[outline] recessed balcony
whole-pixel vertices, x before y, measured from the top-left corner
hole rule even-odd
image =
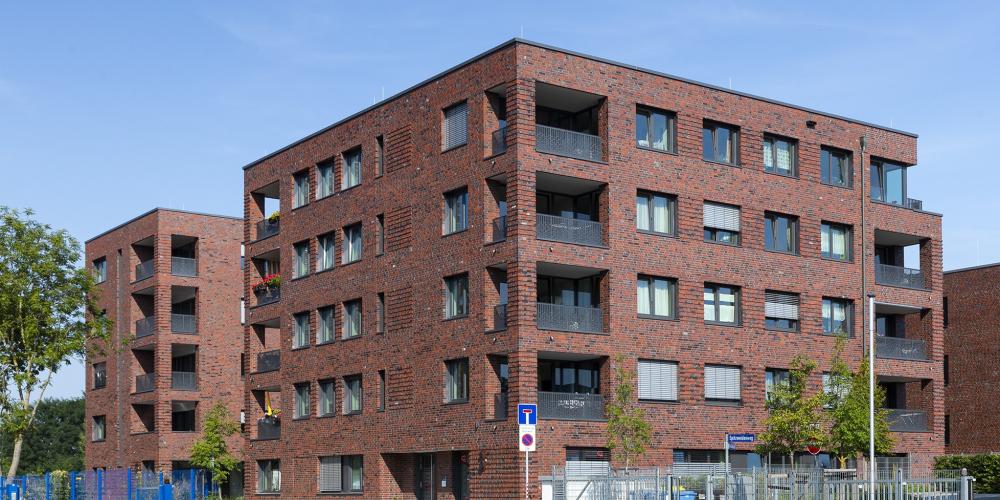
[[[146,373],[135,377],[135,393],[143,393],[155,390],[156,373]]]
[[[538,361],[538,410],[540,419],[557,420],[605,421],[605,409],[604,398],[600,391],[600,378],[601,358],[581,354],[563,353],[542,353]]]
[[[542,262],[537,264],[537,283],[536,324],[539,329],[587,333],[604,333],[604,321],[600,298],[600,281],[603,271],[596,269]]]
[[[600,205],[605,185],[595,181],[545,173],[538,173],[536,181],[536,239],[591,246],[602,246],[604,242]]]
[[[583,160],[599,162],[603,160],[603,147],[599,131],[600,121],[599,117],[604,97],[598,95],[539,82],[536,86],[536,128],[535,133],[536,151]]]
[[[257,353],[257,373],[276,371],[280,369],[280,349]]]

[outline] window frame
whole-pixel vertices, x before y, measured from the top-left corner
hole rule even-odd
[[[847,189],[853,189],[853,152],[844,149],[828,146],[821,146],[821,152],[820,156],[821,164],[821,177],[820,175],[821,184],[836,187]],[[846,180],[844,184],[832,182],[832,172],[830,169],[830,159],[836,155],[842,155],[845,157],[847,173],[845,174]]]
[[[344,383],[342,411],[344,415],[354,415],[363,413],[363,379],[361,374],[343,376],[343,385]],[[357,398],[357,409],[353,408],[353,405],[348,405],[356,394]],[[356,384],[356,389],[351,387]]]
[[[336,174],[335,161],[331,160],[320,162],[316,164],[316,172],[317,184],[315,192],[315,199],[318,200],[331,196],[336,192],[335,185],[336,187],[335,178]]]
[[[296,279],[305,277],[311,274],[311,270],[312,258],[310,248],[309,240],[303,240],[293,244],[293,254],[292,279]]]
[[[363,150],[361,146],[357,146],[341,153],[341,192],[351,189],[362,184],[363,176],[362,177],[363,165]],[[353,180],[354,176],[356,173],[356,181],[352,184],[348,184],[349,178]],[[357,162],[349,162],[349,159],[354,159],[356,156]],[[347,175],[350,170],[351,176]]]
[[[677,113],[645,105],[637,104],[635,115],[635,144],[638,149],[675,154],[677,154]],[[666,120],[667,144],[666,150],[654,146],[652,127],[654,115],[663,115]],[[641,145],[638,135],[639,127],[639,116],[645,117],[647,134],[645,139],[649,145],[645,146]]]
[[[791,372],[789,369],[777,368],[765,368],[765,391],[764,398],[765,406],[769,406],[771,403],[771,396],[770,394],[771,388],[778,384],[791,384]],[[769,378],[771,381],[770,385],[768,382]]]
[[[383,133],[376,136],[376,167],[375,178],[382,177],[385,173],[385,142]]]
[[[445,361],[444,404],[457,404],[470,402],[470,390],[469,386],[470,378],[470,367],[469,358],[458,358]]]
[[[317,245],[316,262],[316,273],[326,271],[334,268],[336,264],[336,236],[335,231],[318,235],[316,238]],[[329,265],[324,265],[327,259],[329,260]]]
[[[467,185],[444,193],[443,198],[442,235],[445,236],[458,233],[465,231],[469,228],[469,193]]]
[[[821,258],[837,262],[842,262],[849,263],[853,262],[853,228],[851,225],[827,221],[821,221],[821,235],[820,254]],[[845,234],[845,258],[841,259],[833,256],[832,250],[833,246],[832,235],[832,229],[837,228],[844,230]],[[825,253],[822,249],[824,239],[829,239],[828,246],[829,250]]]
[[[381,412],[386,410],[387,396],[387,373],[385,369],[378,370],[378,402],[377,411]]]
[[[709,404],[738,405],[742,405],[742,386],[743,382],[742,371],[743,366],[719,364],[705,364],[703,371],[704,401]],[[708,392],[707,375],[710,368],[737,370],[739,381],[737,388],[739,392],[739,397],[735,399],[727,398],[721,398],[709,397]]]
[[[448,276],[443,279],[444,283],[444,298],[443,315],[445,320],[465,318],[469,316],[470,297],[469,286],[469,273],[462,273],[454,275]],[[457,293],[462,294],[457,300],[453,300],[453,294]],[[454,310],[452,310],[453,301],[455,305]],[[464,282],[464,286],[460,285]]]
[[[292,176],[293,185],[292,210],[308,205],[311,197],[311,181],[308,169],[294,173]]]
[[[703,233],[705,242],[735,247],[741,246],[742,242],[742,206],[705,200],[702,202],[703,208]],[[716,206],[731,209],[735,209],[738,215],[737,218],[740,223],[740,227],[738,231],[734,231],[730,229],[725,229],[707,225],[704,216],[705,206]],[[732,241],[724,241],[718,237],[725,234],[732,235]]]
[[[714,296],[713,301],[714,315],[716,319],[712,320],[704,319],[704,313],[703,315],[704,324],[724,326],[735,326],[737,327],[742,325],[742,313],[741,300],[742,290],[739,286],[710,282],[705,282],[703,288],[703,303],[705,290],[711,288]],[[720,321],[721,314],[720,287],[730,288],[733,290],[734,302],[734,322]]]
[[[768,251],[792,255],[799,255],[800,250],[799,223],[799,216],[769,211],[764,211],[764,248]],[[787,223],[791,229],[791,237],[789,243],[790,249],[787,250],[774,247],[777,240],[777,225],[778,219],[787,219]],[[768,243],[769,236],[771,242],[770,247]],[[770,225],[771,231],[767,230]]]
[[[312,328],[311,315],[309,311],[302,311],[292,315],[292,349],[302,349],[310,346],[311,332]]]
[[[321,345],[333,342],[336,338],[336,321],[335,306],[321,306],[317,310],[316,344]],[[325,331],[328,335],[323,335]]]
[[[386,331],[386,314],[385,292],[378,292],[376,295],[376,334],[384,334]]]
[[[468,144],[469,138],[469,109],[468,100],[464,99],[443,108],[441,112],[441,152],[447,152],[459,148]],[[464,140],[460,142],[452,142],[448,129],[449,115],[449,111],[464,108],[465,120]]]
[[[363,315],[362,302],[359,297],[358,299],[347,300],[342,303],[342,313],[341,340],[347,340],[361,337],[363,332]],[[348,325],[351,325],[350,332],[353,334],[349,335]]]
[[[732,166],[740,166],[740,161],[741,135],[739,126],[709,119],[704,119],[702,129],[702,159],[709,162]],[[731,140],[730,161],[726,161],[718,159],[718,131],[721,127],[729,131]],[[712,142],[713,158],[709,158],[705,157],[705,135],[707,131],[710,134]]]
[[[870,199],[876,202],[897,206],[906,206],[907,202],[907,173],[909,165],[894,161],[877,158],[870,159],[870,186],[869,193]],[[901,203],[895,203],[886,199],[886,166],[897,168],[901,171],[901,187],[900,191],[901,199]],[[881,196],[877,198],[873,191],[876,187],[875,178],[879,179],[878,186]]]
[[[854,338],[854,323],[855,319],[854,304],[853,300],[840,298],[824,296],[821,301],[821,325],[823,334],[831,336],[845,335],[850,338]],[[831,316],[830,321],[832,326],[834,320],[832,317],[834,308],[833,307],[834,303],[842,303],[845,307],[845,318],[844,322],[847,331],[842,333],[831,330],[827,331],[826,320],[823,312],[824,306],[827,302],[830,302],[830,308]]]
[[[281,488],[281,476],[280,459],[262,459],[257,461],[257,493],[262,494],[280,494]],[[277,484],[273,484],[274,472],[277,472]],[[269,484],[271,488],[265,489],[265,483]],[[269,476],[269,480],[264,478]]]
[[[360,261],[363,256],[363,240],[362,223],[359,222],[347,225],[342,228],[342,265],[345,265]],[[356,237],[356,255],[352,260],[351,256],[355,254],[355,235]]]
[[[92,363],[92,389],[97,390],[105,388],[107,385],[107,361]],[[102,376],[98,377],[99,372]]]
[[[799,332],[801,328],[801,294],[793,292],[766,289],[765,294],[764,329],[770,331],[787,332],[792,333]],[[776,318],[767,315],[767,294],[778,294],[788,296],[794,296],[797,310],[797,317],[793,320],[789,318]],[[773,324],[769,326],[768,321],[785,321],[794,322],[787,328],[779,326]]]
[[[640,233],[676,237],[678,233],[677,226],[677,196],[643,189],[638,189],[636,196],[636,230]],[[666,199],[667,223],[669,230],[665,232],[655,230],[655,224],[654,209],[656,197]],[[643,198],[646,200],[648,217],[646,223],[650,229],[644,229],[639,227],[639,198]]]
[[[317,417],[330,417],[337,415],[336,386],[336,379],[324,379],[318,381]],[[328,411],[324,411],[325,402],[329,405]]]
[[[678,280],[675,278],[671,278],[640,273],[637,275],[636,284],[637,306],[637,314],[639,318],[650,319],[662,319],[673,320],[678,318],[677,306],[678,302],[677,292],[678,286]],[[666,315],[659,315],[655,313],[656,309],[655,286],[656,281],[664,281],[667,283],[668,299],[668,307],[669,313]],[[639,292],[639,282],[647,282],[649,313],[641,313],[638,308]]]
[[[799,153],[798,140],[790,137],[769,133],[764,133],[762,141],[762,161],[765,172],[789,178],[799,178]],[[776,142],[780,141],[788,143],[790,147],[790,173],[784,173],[777,169],[778,161]],[[764,147],[766,143],[771,143],[771,159],[772,167],[767,167],[767,160]]]
[[[386,239],[385,228],[385,218],[384,214],[377,214],[375,219],[376,223],[376,242],[375,255],[380,256],[385,254],[385,243]]]
[[[311,415],[312,410],[311,393],[311,385],[309,382],[293,383],[294,394],[293,415],[293,420],[301,420],[308,419]]]
[[[666,402],[675,403],[680,401],[680,369],[679,362],[675,361],[641,358],[637,360],[636,377],[636,391],[637,399],[641,402]],[[667,365],[673,365],[674,374],[673,381],[673,398],[651,397],[644,397],[640,390],[641,384],[641,375],[642,371],[641,366],[644,364]]]
[[[107,420],[106,415],[94,415],[91,419],[91,442],[102,442],[106,441]],[[97,437],[97,429],[100,429],[100,437]]]
[[[107,256],[102,256],[92,261],[92,265],[94,270],[95,279],[95,283],[98,284],[103,283],[107,281]]]

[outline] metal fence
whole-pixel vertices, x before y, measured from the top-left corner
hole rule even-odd
[[[154,274],[154,265],[155,261],[151,259],[140,263],[135,266],[135,281],[140,281],[146,279],[150,277]]]
[[[257,231],[257,239],[259,240],[278,234],[280,231],[280,220],[271,221],[271,220],[266,219],[258,222],[256,227]]]
[[[538,392],[538,417],[542,419],[565,420],[584,420],[599,421],[605,419],[605,408],[603,394],[588,394],[553,392]]]
[[[575,131],[536,124],[536,151],[560,155],[584,160],[597,161],[602,161],[601,137]]]
[[[280,370],[280,350],[273,350],[260,353],[257,354],[257,372],[260,373]]]
[[[875,271],[877,283],[886,285],[917,289],[925,289],[925,278],[922,270],[882,264],[876,264]]]
[[[196,316],[191,314],[185,314],[171,313],[171,332],[178,333],[190,334],[196,332]]]
[[[197,374],[194,372],[190,372],[172,371],[172,388],[179,390],[197,390],[198,386],[197,379]]]
[[[601,222],[578,219],[538,213],[536,217],[536,235],[538,239],[593,246],[601,246],[603,243]]]
[[[136,338],[146,337],[144,336],[152,335],[155,331],[156,326],[155,321],[155,315],[151,315],[135,321],[135,328]]]
[[[149,373],[136,376],[135,383],[135,393],[140,393],[149,392],[155,390],[155,372],[153,373]]]
[[[876,357],[881,358],[911,360],[927,360],[926,342],[922,340],[892,337],[878,336],[876,339]]]
[[[280,300],[280,287],[268,287],[265,288],[254,290],[254,294],[257,300],[257,306],[260,306],[276,302]]]
[[[538,328],[543,329],[592,333],[603,333],[603,317],[601,308],[570,306],[557,304],[543,303],[536,303],[536,319]]]
[[[173,488],[164,489],[165,479],[162,473],[149,471],[135,472],[130,469],[111,469],[105,470],[62,472],[17,476],[8,484],[4,477],[0,477],[0,491],[6,492],[6,488],[10,483],[17,486],[19,500],[207,500],[218,494],[212,484],[210,472],[200,469],[180,469],[172,471],[170,479]]]
[[[928,420],[927,413],[921,410],[907,409],[888,409],[888,418],[889,430],[897,432],[924,432],[928,430]]]
[[[171,272],[173,275],[191,277],[197,276],[197,260],[193,258],[177,257],[171,257]]]

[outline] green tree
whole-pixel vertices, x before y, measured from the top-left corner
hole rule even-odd
[[[620,355],[615,358],[615,384],[612,390],[612,396],[606,404],[607,420],[607,446],[617,459],[623,461],[627,472],[633,459],[643,454],[651,442],[651,426],[646,419],[645,409],[638,407],[634,391],[636,375],[635,371],[626,367],[624,357]]]
[[[221,402],[215,405],[206,415],[204,423],[202,437],[192,445],[191,464],[195,467],[206,469],[211,472],[212,481],[219,493],[219,498],[222,498],[220,485],[227,481],[231,472],[239,466],[240,460],[229,451],[225,440],[239,431],[239,426],[230,416],[228,408]]]
[[[87,348],[100,345],[99,339],[108,340],[107,321],[97,309],[94,301],[95,283],[92,273],[76,266],[81,257],[79,243],[64,230],[56,230],[33,219],[33,212],[0,207],[0,428],[14,440],[7,475],[9,481],[17,473],[25,437],[35,423],[39,406],[55,372],[83,354]]]
[[[835,349],[831,363],[830,379],[826,399],[827,408],[832,423],[827,444],[829,449],[838,459],[840,468],[846,467],[847,460],[869,452],[869,357],[865,358],[853,372],[842,358],[843,344],[842,338]],[[881,454],[891,452],[893,445],[888,423],[888,411],[884,408],[886,395],[882,386],[875,385],[875,452]]]
[[[790,364],[788,382],[773,384],[768,393],[767,404],[769,411],[765,424],[765,431],[758,436],[761,442],[756,448],[757,454],[766,455],[773,453],[788,456],[793,464],[795,453],[804,450],[807,446],[822,443],[824,436],[822,421],[823,417],[821,410],[825,398],[821,392],[813,395],[806,395],[809,377],[816,368],[815,362],[803,356],[796,356]]]
[[[57,470],[79,470],[83,468],[84,449],[81,437],[84,431],[84,399],[80,397],[68,399],[45,399],[39,403],[34,426],[24,435],[24,442],[19,469],[25,473],[40,473]],[[0,466],[5,468],[9,467],[13,449],[13,437],[0,430]]]

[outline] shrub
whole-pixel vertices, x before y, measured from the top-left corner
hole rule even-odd
[[[974,488],[977,493],[1000,493],[1000,454],[977,454],[975,455],[947,455],[936,457],[934,466],[935,470],[955,470],[965,468],[970,476],[975,477]]]

